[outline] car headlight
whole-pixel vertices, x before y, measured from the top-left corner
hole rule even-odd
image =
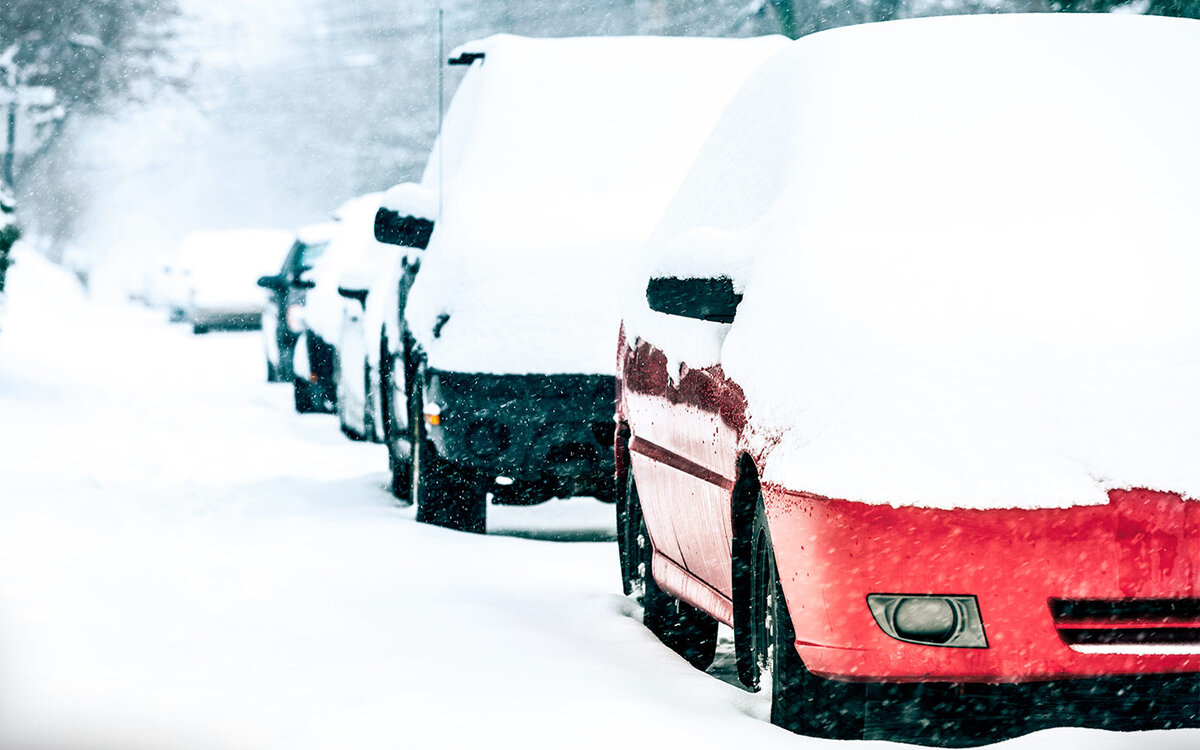
[[[902,595],[872,594],[867,596],[867,603],[876,622],[887,635],[901,641],[925,645],[961,648],[988,648],[977,599],[973,596]]]

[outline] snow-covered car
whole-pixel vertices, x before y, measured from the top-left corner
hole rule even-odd
[[[465,530],[485,530],[487,502],[526,504],[581,494],[611,500],[614,373],[611,342],[619,323],[617,304],[620,274],[647,236],[732,93],[763,60],[786,43],[782,37],[748,39],[620,38],[531,39],[502,35],[469,45],[454,54],[459,62],[473,61],[455,96],[421,184],[435,191],[440,183],[440,215],[405,302],[407,392],[392,401],[410,404],[410,461],[393,461],[394,486],[409,475],[419,520]]]
[[[398,303],[394,288],[401,249],[396,244],[379,242],[375,235],[378,206],[363,205],[362,213],[355,217],[363,233],[356,257],[344,269],[338,283],[337,292],[348,301],[343,307],[342,322],[337,341],[335,376],[338,416],[343,433],[352,439],[382,442],[382,427],[375,415],[383,413],[379,408],[381,352],[385,346],[384,320],[389,309],[395,317]]]
[[[413,360],[411,338],[406,334],[402,316],[408,294],[433,231],[437,209],[437,194],[419,184],[401,183],[388,190],[376,215],[374,229],[376,240],[400,247],[399,255],[385,268],[385,273],[374,282],[374,289],[367,299],[367,311],[379,321],[378,347],[368,348],[366,365],[367,417],[375,431],[375,439],[387,444],[393,496],[403,502],[411,501],[410,390],[407,386],[411,379],[406,365]]]
[[[295,378],[293,359],[296,345],[303,328],[303,308],[305,288],[297,283],[324,251],[337,228],[336,223],[328,222],[301,228],[277,273],[259,278],[258,283],[268,294],[262,317],[262,329],[268,382],[292,383]]]
[[[173,266],[172,309],[199,334],[214,328],[255,328],[260,325],[264,304],[262,292],[257,286],[257,279],[278,267],[292,240],[291,234],[282,230],[246,229],[240,230],[197,232],[185,237]]]
[[[334,213],[337,227],[324,251],[307,272],[293,284],[307,289],[301,310],[295,315],[304,328],[296,345],[293,367],[295,376],[293,381],[296,410],[301,413],[320,412],[334,413],[337,408],[337,350],[348,301],[338,290],[343,274],[377,246],[392,252],[394,248],[379,245],[373,235],[374,216],[382,193],[370,193],[347,201]]]
[[[625,589],[642,599],[647,625],[698,666],[712,661],[718,621],[733,626],[740,678],[770,691],[772,721],[796,731],[833,737],[889,737],[881,726],[919,742],[961,744],[1063,724],[1123,728],[1196,725],[1200,696],[1200,414],[1200,225],[1194,215],[1200,200],[1200,93],[1190,78],[1200,66],[1200,21],[1129,16],[1055,15],[939,18],[862,26],[807,36],[768,61],[734,98],[647,244],[646,260],[630,282],[618,352],[618,532]]]
[[[398,405],[402,413],[397,423],[393,409],[393,392],[404,393],[402,371],[398,387],[394,372],[403,355],[399,313],[419,262],[420,252],[426,245],[432,232],[436,195],[414,183],[401,183],[386,192],[374,218],[373,233],[378,242],[368,245],[359,262],[346,269],[339,283],[339,293],[356,303],[344,306],[342,331],[339,337],[337,378],[338,410],[343,432],[351,438],[388,443],[389,461],[395,466],[397,440],[393,435],[405,431],[407,407],[402,397]],[[399,499],[407,499],[410,479],[405,474],[402,482],[393,481],[393,491]]]

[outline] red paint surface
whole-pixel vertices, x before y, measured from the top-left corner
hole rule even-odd
[[[1169,493],[1140,490],[1112,491],[1109,505],[1037,510],[940,510],[869,505],[814,496],[796,488],[763,487],[777,561],[796,632],[798,652],[812,671],[844,679],[896,681],[935,680],[1011,682],[1110,674],[1200,671],[1200,654],[1082,654],[1063,643],[1051,615],[1049,599],[1200,598],[1200,503]],[[663,353],[641,341],[627,348],[622,331],[618,360],[618,419],[630,429],[632,465],[656,552],[655,575],[664,588],[727,622],[731,616],[731,494],[738,458],[745,449],[744,434],[748,406],[742,390],[717,367],[682,371],[673,380]],[[870,593],[975,595],[982,613],[988,649],[965,649],[909,644],[888,637],[876,624],[865,602]]]

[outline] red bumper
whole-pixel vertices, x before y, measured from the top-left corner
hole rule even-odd
[[[1109,505],[1048,510],[939,510],[878,506],[821,498],[767,486],[764,493],[780,576],[796,631],[798,651],[811,671],[840,679],[882,681],[1016,682],[1117,674],[1200,672],[1200,622],[1150,619],[1145,622],[1056,622],[1050,600],[1185,600],[1200,597],[1200,502],[1182,500],[1178,495],[1140,490],[1111,492]],[[974,595],[978,600],[988,648],[967,649],[905,643],[887,636],[875,621],[867,605],[868,594]],[[1069,645],[1071,628],[1148,628],[1170,626],[1175,631],[1171,645],[1113,644]]]

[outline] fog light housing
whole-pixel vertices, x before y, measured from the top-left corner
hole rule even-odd
[[[977,600],[974,596],[951,596],[872,594],[867,596],[867,603],[876,622],[887,635],[901,641],[923,645],[960,648],[988,648]]]

